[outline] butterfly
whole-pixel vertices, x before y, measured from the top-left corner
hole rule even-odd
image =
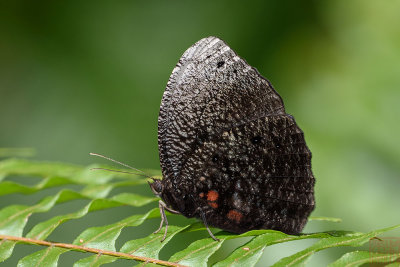
[[[311,153],[305,142],[303,131],[298,126],[292,116],[286,113],[282,99],[269,82],[253,67],[240,57],[223,41],[216,37],[207,37],[197,42],[185,51],[172,72],[161,101],[158,123],[158,142],[162,179],[153,179],[150,186],[155,195],[160,197],[159,205],[161,217],[161,223],[157,233],[166,224],[163,241],[167,235],[168,223],[165,211],[183,215],[189,218],[195,217],[201,220],[212,238],[217,240],[208,227],[212,226],[235,233],[241,233],[255,229],[274,229],[290,234],[297,234],[302,231],[315,205],[314,192],[315,179],[311,167]]]

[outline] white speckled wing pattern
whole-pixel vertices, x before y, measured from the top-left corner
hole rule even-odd
[[[185,202],[175,201],[182,206],[178,208],[189,215],[200,205],[207,220],[211,225],[230,231],[239,233],[254,229],[274,229],[283,231],[287,233],[297,233],[302,230],[314,206],[314,185],[315,181],[311,169],[311,154],[305,143],[303,133],[290,115],[283,115],[279,114],[262,117],[235,127],[210,140],[205,142],[194,151],[184,166],[178,182],[181,190],[179,198],[185,198],[184,192],[190,192],[188,199],[193,199]],[[241,220],[235,221],[229,220],[228,215],[234,211],[237,216],[241,216]],[[215,192],[213,203],[207,196],[210,192]]]
[[[163,171],[163,176],[173,179],[179,175],[186,154],[192,150],[191,146],[196,138],[214,134],[226,128],[230,128],[237,123],[242,123],[251,118],[265,116],[269,114],[284,113],[283,101],[266,79],[262,78],[256,69],[250,66],[242,59],[223,41],[215,37],[208,37],[197,42],[185,52],[172,72],[162,99],[158,123],[159,127],[158,137],[161,167]]]

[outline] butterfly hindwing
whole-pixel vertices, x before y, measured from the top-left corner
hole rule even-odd
[[[309,214],[313,210],[314,204],[313,188],[315,180],[311,171],[311,154],[305,143],[303,133],[298,127],[292,117],[288,115],[275,115],[257,119],[224,131],[218,136],[198,147],[183,167],[182,173],[178,181],[180,185],[180,197],[176,200],[183,203],[180,199],[185,199],[183,213],[193,214],[199,206],[203,211],[209,223],[220,228],[240,233],[248,230],[264,228],[280,230],[291,233],[298,233],[303,227]]]

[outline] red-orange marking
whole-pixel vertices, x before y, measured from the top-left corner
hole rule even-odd
[[[230,210],[227,215],[228,219],[229,219],[236,222],[237,223],[239,223],[241,220],[243,216],[243,214],[236,210]]]
[[[202,192],[198,195],[202,198],[204,197],[204,193]]]
[[[212,202],[217,201],[217,200],[219,196],[218,192],[213,190],[212,190],[208,192],[207,196],[207,200]]]

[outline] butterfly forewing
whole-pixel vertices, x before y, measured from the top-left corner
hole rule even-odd
[[[250,66],[242,59],[221,40],[214,37],[210,37],[201,40],[186,51],[177,64],[168,82],[161,104],[159,118],[159,144],[160,160],[164,177],[172,179],[176,178],[181,170],[184,161],[190,154],[197,139],[205,139],[222,129],[229,128],[235,124],[247,121],[255,117],[260,117],[275,113],[284,113],[282,100],[266,79],[262,78],[256,70]]]

